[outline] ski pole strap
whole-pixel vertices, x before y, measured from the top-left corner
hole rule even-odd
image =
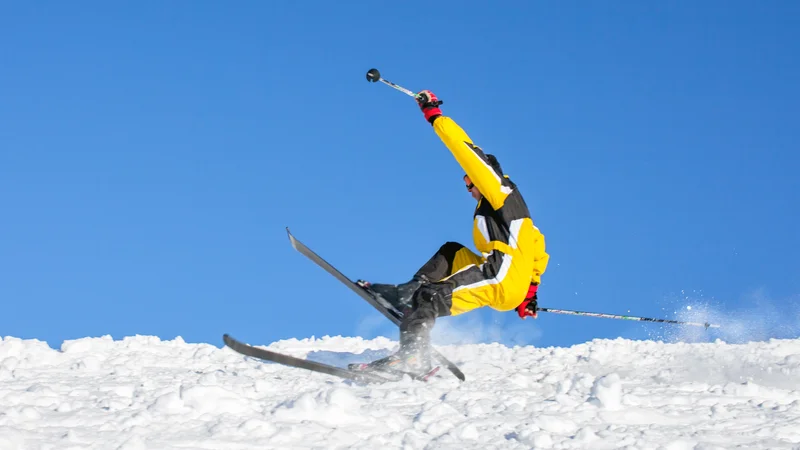
[[[545,308],[538,308],[538,311],[562,314],[597,317],[604,318],[652,322],[667,323],[705,327],[706,329],[711,328],[720,328],[720,325],[707,323],[689,322],[665,319],[650,318],[633,316],[620,315],[579,311]]]

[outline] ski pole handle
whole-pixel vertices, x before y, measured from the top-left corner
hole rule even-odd
[[[374,68],[368,71],[366,75],[367,80],[371,82],[381,82],[387,85],[416,99],[417,95],[411,91],[407,89],[392,82],[382,78],[379,71]]]

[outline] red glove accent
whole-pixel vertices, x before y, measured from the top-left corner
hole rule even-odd
[[[431,123],[436,116],[443,115],[439,107],[443,103],[438,99],[435,94],[428,90],[424,90],[417,94],[417,101],[423,113],[426,120]]]
[[[537,298],[538,284],[531,283],[527,294],[525,299],[516,309],[520,318],[524,319],[529,316],[533,317],[534,319],[538,317],[537,309],[538,305],[537,302]]]

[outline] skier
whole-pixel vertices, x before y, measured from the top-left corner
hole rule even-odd
[[[359,279],[360,286],[383,298],[405,314],[400,326],[400,349],[392,355],[365,365],[352,365],[364,369],[391,369],[421,377],[432,369],[430,350],[430,333],[437,317],[458,315],[485,306],[501,311],[516,310],[520,318],[537,317],[538,287],[549,260],[543,235],[534,224],[526,204],[517,187],[503,171],[497,159],[477,146],[454,120],[442,114],[440,107],[442,103],[432,92],[425,90],[417,95],[418,104],[426,119],[466,173],[463,178],[467,189],[477,202],[473,222],[473,239],[480,256],[458,242],[446,242],[414,275],[410,281],[399,285],[371,283]]]

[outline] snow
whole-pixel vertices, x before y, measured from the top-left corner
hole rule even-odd
[[[243,449],[248,448],[463,449],[614,449],[703,450],[741,448],[800,449],[800,339],[776,339],[745,343],[666,343],[657,341],[597,340],[567,348],[509,347],[494,343],[438,346],[439,350],[462,367],[468,378],[463,384],[444,369],[428,383],[407,380],[381,385],[365,385],[303,370],[248,359],[224,347],[137,335],[116,341],[107,336],[66,341],[56,350],[41,341],[6,337],[0,340],[0,449]],[[394,349],[396,342],[383,338],[325,337],[274,342],[267,348],[338,365],[377,358]]]

